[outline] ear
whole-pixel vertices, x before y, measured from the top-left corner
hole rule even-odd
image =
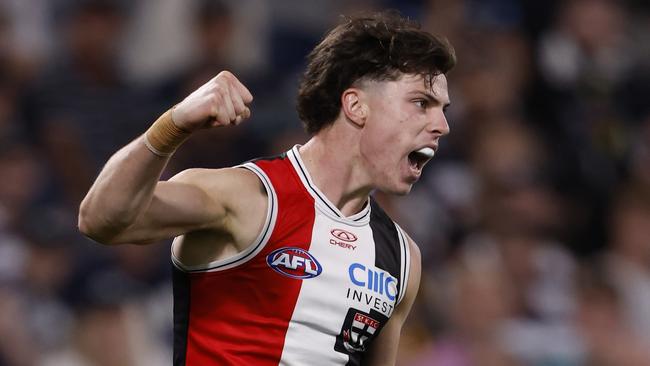
[[[348,120],[358,127],[363,127],[368,116],[368,107],[365,101],[365,96],[362,90],[355,88],[348,88],[342,93],[341,100],[342,110],[347,120]]]

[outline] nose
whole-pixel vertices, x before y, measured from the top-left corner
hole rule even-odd
[[[435,112],[431,119],[430,128],[430,132],[440,137],[449,134],[450,130],[446,117],[442,108],[436,108]]]

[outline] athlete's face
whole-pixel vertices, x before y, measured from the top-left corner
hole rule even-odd
[[[437,150],[440,137],[450,133],[444,110],[450,104],[445,75],[437,75],[430,84],[422,76],[407,74],[395,81],[370,82],[364,87],[368,114],[362,133],[360,144],[360,150],[367,167],[374,186],[385,192],[397,194],[406,194],[420,177],[424,166]]]

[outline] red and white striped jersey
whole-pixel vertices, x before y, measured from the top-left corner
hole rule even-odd
[[[174,365],[203,366],[220,365],[359,365],[372,341],[379,333],[404,295],[409,274],[410,260],[409,248],[405,234],[384,212],[371,197],[362,212],[346,217],[315,186],[295,147],[286,153],[275,158],[255,160],[240,166],[255,173],[263,183],[268,194],[268,207],[265,225],[253,245],[234,257],[199,266],[185,266],[172,256],[174,268]]]

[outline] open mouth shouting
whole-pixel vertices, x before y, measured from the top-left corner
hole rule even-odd
[[[423,168],[426,163],[433,158],[435,152],[434,148],[430,147],[423,147],[419,149],[412,151],[408,156],[409,165],[412,173],[417,179],[420,176]]]

